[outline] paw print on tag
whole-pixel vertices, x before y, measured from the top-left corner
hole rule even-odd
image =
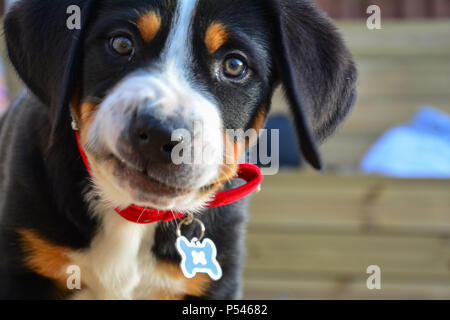
[[[182,257],[181,266],[182,271],[186,278],[192,279],[198,273],[206,273],[215,281],[219,280],[222,276],[222,270],[216,258],[217,254],[217,250],[214,242],[210,239],[205,239],[200,242],[197,238],[193,238],[190,242],[184,235],[177,238],[176,245],[178,251]]]

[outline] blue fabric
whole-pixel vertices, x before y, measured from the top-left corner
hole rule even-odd
[[[364,173],[371,174],[378,174],[402,178],[450,178],[450,116],[442,111],[429,107],[421,109],[410,124],[392,129],[385,134],[371,149],[364,158],[361,164],[361,168]]]

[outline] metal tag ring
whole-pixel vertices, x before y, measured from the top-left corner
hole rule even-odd
[[[206,229],[205,226],[202,221],[196,218],[192,217],[188,217],[180,222],[177,228],[176,235],[177,233],[177,237],[181,237],[182,236],[181,231],[181,227],[185,225],[187,226],[192,224],[193,222],[197,223],[200,227],[201,229],[201,233],[199,239],[198,237],[198,241],[200,241],[204,238]]]

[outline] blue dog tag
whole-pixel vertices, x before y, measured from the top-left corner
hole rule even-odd
[[[202,240],[200,243],[197,238],[193,238],[190,242],[185,236],[180,236],[177,238],[176,245],[177,249],[182,258],[180,266],[185,277],[191,279],[198,273],[206,273],[215,281],[219,280],[222,276],[222,270],[216,258],[217,256],[217,250],[213,241],[207,238]]]

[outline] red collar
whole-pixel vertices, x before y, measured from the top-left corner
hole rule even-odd
[[[260,168],[252,164],[246,163],[244,164],[240,164],[236,178],[242,179],[246,181],[246,184],[238,188],[222,192],[216,193],[213,200],[206,205],[207,208],[225,206],[238,201],[244,198],[260,188],[263,178]],[[131,205],[131,206],[123,210],[116,208],[115,211],[128,221],[140,224],[147,224],[162,221],[168,221],[185,217],[185,213],[166,211],[162,211]],[[83,161],[88,172],[90,173],[90,167],[87,156],[80,142],[79,132],[75,130],[78,147]]]

